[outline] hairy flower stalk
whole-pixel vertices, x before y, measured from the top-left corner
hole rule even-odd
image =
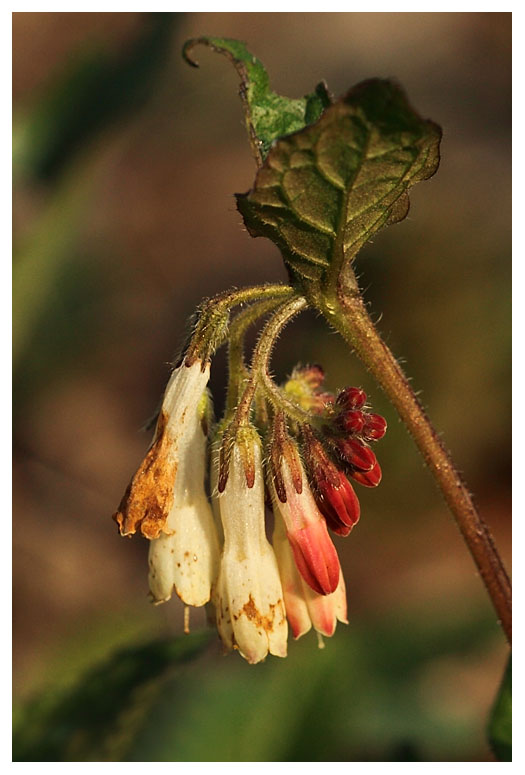
[[[261,662],[269,653],[283,658],[287,653],[287,624],[280,576],[274,552],[266,537],[265,522],[264,483],[259,437],[253,428],[245,427],[238,431],[229,459],[229,474],[225,488],[218,496],[220,514],[224,532],[224,544],[215,595],[218,631],[227,649],[235,648],[251,664]]]

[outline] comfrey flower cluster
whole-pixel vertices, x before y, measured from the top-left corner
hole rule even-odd
[[[227,410],[221,422],[213,427],[207,386],[210,370],[208,340],[202,333],[210,323],[201,323],[201,332],[168,382],[151,446],[131,482],[114,517],[123,536],[139,533],[149,540],[149,587],[154,602],[163,603],[175,593],[188,606],[212,606],[220,638],[227,649],[236,649],[250,664],[262,661],[269,653],[283,658],[287,653],[288,623],[296,639],[313,628],[322,636],[332,636],[338,621],[347,623],[345,583],[331,534],[347,536],[360,518],[360,505],[351,481],[374,488],[381,480],[381,470],[370,445],[385,435],[386,420],[368,411],[364,391],[351,386],[334,395],[323,390],[324,374],[319,366],[296,368],[283,387],[273,384],[266,367],[276,332],[301,306],[296,301],[283,305],[265,328],[254,353],[251,372],[245,366],[237,343],[230,341],[230,381]],[[257,318],[255,304],[230,327],[241,340],[247,325]],[[272,541],[268,539],[271,511],[274,517]],[[267,312],[269,305],[259,303],[258,315]]]

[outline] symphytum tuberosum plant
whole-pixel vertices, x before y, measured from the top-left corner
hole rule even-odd
[[[296,638],[313,628],[322,635],[332,636],[338,620],[346,622],[345,584],[330,532],[346,537],[360,518],[359,502],[352,483],[375,488],[382,474],[373,447],[386,431],[386,421],[368,408],[363,390],[349,386],[334,396],[323,389],[323,372],[320,366],[296,367],[284,385],[275,384],[268,366],[276,338],[293,317],[306,308],[317,309],[370,370],[406,424],[452,511],[480,573],[509,642],[511,637],[511,591],[508,577],[486,526],[478,515],[467,490],[396,359],[381,338],[367,312],[351,263],[362,246],[384,225],[404,219],[409,208],[408,189],[433,175],[438,168],[441,131],[435,123],[420,118],[396,84],[378,79],[360,83],[335,102],[322,83],[305,99],[291,100],[270,92],[265,68],[237,41],[204,37],[185,43],[184,54],[190,64],[196,65],[189,52],[202,43],[227,56],[238,70],[247,129],[258,170],[252,190],[237,197],[237,205],[251,236],[268,236],[280,249],[289,274],[289,285],[264,285],[225,292],[203,303],[190,341],[167,386],[151,446],[124,495],[115,517],[123,536],[139,532],[150,541],[149,582],[153,601],[164,602],[175,592],[187,606],[213,604],[219,633],[227,649],[236,648],[249,663],[257,663],[270,654],[286,657],[288,622]],[[229,379],[225,414],[215,426],[211,420],[211,398],[207,390],[211,359],[221,344],[229,347]],[[249,327],[265,319],[249,367],[244,361],[244,337]],[[275,523],[272,544],[266,538],[265,507],[272,505]],[[212,460],[206,489],[208,460]]]

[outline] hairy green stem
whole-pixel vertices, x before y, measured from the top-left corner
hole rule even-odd
[[[237,408],[234,421],[236,428],[249,418],[250,408],[256,392],[260,375],[269,374],[268,367],[272,351],[277,338],[284,327],[298,312],[307,307],[308,303],[304,297],[300,296],[295,297],[281,305],[270,318],[262,331],[253,353],[250,377]]]
[[[186,363],[190,364],[198,358],[207,361],[226,340],[229,326],[231,308],[235,306],[261,299],[283,299],[289,296],[293,291],[290,286],[279,284],[267,284],[226,291],[204,301],[199,310],[199,318],[186,353]]]
[[[315,294],[315,303],[333,328],[337,330],[354,350],[376,379],[397,410],[401,418],[408,428],[442,492],[472,555],[491,599],[502,627],[510,643],[512,630],[511,585],[501,559],[488,529],[477,512],[470,495],[451,459],[396,359],[380,336],[369,316],[353,273],[347,269],[339,283],[335,294]]]
[[[233,412],[239,401],[243,390],[243,386],[249,378],[249,371],[245,364],[244,353],[245,336],[248,328],[274,309],[281,303],[281,298],[259,300],[237,314],[230,325],[229,332],[228,371],[229,375],[226,408],[227,413]],[[289,294],[293,296],[293,291],[290,287]]]
[[[219,492],[223,491],[226,485],[229,473],[229,462],[233,444],[240,431],[250,426],[250,417],[253,403],[258,391],[261,373],[268,370],[268,365],[273,347],[278,336],[284,327],[299,311],[307,306],[307,300],[303,297],[294,295],[294,297],[280,306],[269,319],[263,329],[253,353],[250,373],[232,419],[222,433],[219,456],[219,467],[218,486]],[[222,421],[221,426],[227,421]]]

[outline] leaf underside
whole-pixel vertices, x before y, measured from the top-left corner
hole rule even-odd
[[[275,142],[257,175],[254,186],[248,193],[236,195],[238,208],[251,235],[268,237],[279,247],[292,276],[309,281],[336,278],[362,247],[384,224],[400,221],[407,215],[409,207],[408,190],[412,185],[433,175],[438,167],[441,130],[435,123],[422,119],[411,107],[401,89],[391,81],[374,79],[360,83],[334,104],[328,106],[316,122]]]

